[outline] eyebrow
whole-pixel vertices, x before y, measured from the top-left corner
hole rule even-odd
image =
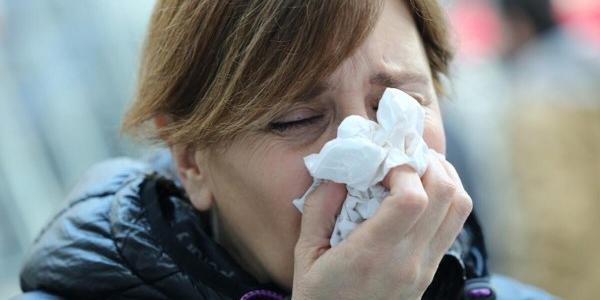
[[[393,73],[379,72],[370,77],[369,82],[372,84],[388,87],[392,87],[397,88],[404,84],[410,83],[429,84],[429,78],[423,74],[414,72],[405,72]],[[319,96],[331,88],[327,82],[320,82],[310,89],[301,96],[302,102],[307,102]]]
[[[370,78],[370,83],[387,87],[398,87],[404,84],[409,83],[414,83],[427,84],[429,81],[428,77],[423,74],[414,72],[410,72],[390,73],[381,72],[374,75]]]

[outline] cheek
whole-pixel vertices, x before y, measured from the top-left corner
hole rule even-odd
[[[445,154],[445,136],[443,124],[441,116],[438,110],[434,110],[426,109],[425,122],[424,132],[423,137],[428,146],[432,149],[440,153]]]
[[[246,148],[241,149],[234,158],[239,164],[230,164],[229,174],[235,174],[226,180],[227,186],[222,187],[228,195],[228,202],[238,203],[236,208],[237,212],[243,211],[240,208],[239,199],[244,199],[242,203],[244,213],[257,216],[261,219],[276,223],[278,228],[288,228],[294,225],[296,216],[299,220],[300,214],[292,204],[292,200],[303,195],[313,181],[304,165],[303,157],[307,154],[291,149],[282,143],[272,142],[250,150]]]
[[[270,176],[266,176],[264,184],[270,186],[270,190],[271,196],[279,202],[285,202],[286,205],[291,204],[292,200],[303,195],[312,182],[312,180],[304,164],[303,158],[305,154],[294,151],[290,151],[278,149],[275,151],[268,151],[263,164],[266,172]]]
[[[221,216],[226,222],[231,235],[237,237],[244,237],[244,247],[258,257],[266,264],[270,261],[287,262],[289,254],[295,244],[295,239],[299,232],[301,214],[292,204],[293,199],[302,196],[313,181],[304,165],[303,158],[306,154],[291,150],[282,145],[276,143],[256,148],[244,147],[237,148],[221,160],[220,169],[223,176],[218,177],[218,195],[215,195],[220,209]],[[268,254],[271,258],[262,257]],[[271,249],[281,249],[275,252]]]

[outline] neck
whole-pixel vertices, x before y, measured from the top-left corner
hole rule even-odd
[[[269,281],[265,271],[258,262],[259,260],[252,255],[250,251],[245,250],[249,248],[243,244],[243,239],[235,238],[235,235],[226,221],[221,218],[218,209],[215,205],[211,210],[210,215],[210,224],[212,236],[215,241],[226,250],[233,259],[247,272],[252,275],[255,279],[261,283],[265,283]]]

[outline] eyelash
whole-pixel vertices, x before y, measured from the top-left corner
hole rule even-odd
[[[286,122],[273,122],[269,124],[269,128],[273,131],[277,132],[282,133],[289,130],[296,129],[307,126],[311,125],[319,121],[323,118],[323,115],[317,115],[312,117],[311,117],[294,121]],[[428,105],[424,101],[421,97],[415,97],[419,103],[424,106]],[[376,105],[372,108],[376,111],[378,110],[378,105]]]
[[[315,116],[299,120],[287,122],[274,122],[269,125],[270,129],[277,132],[284,132],[293,129],[301,128],[302,127],[311,125],[319,121],[323,118],[323,115],[317,115]]]

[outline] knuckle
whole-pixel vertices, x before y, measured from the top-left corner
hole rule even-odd
[[[353,265],[355,269],[358,274],[370,274],[375,271],[376,273],[376,270],[374,270],[375,266],[375,262],[374,261],[371,257],[367,256],[362,256],[361,258],[355,261]]]
[[[427,194],[423,191],[421,191],[414,189],[410,189],[405,191],[401,201],[403,208],[409,209],[413,209],[418,211],[422,211],[427,207],[429,198],[428,200]]]
[[[428,198],[426,194],[408,190],[407,191],[390,196],[387,200],[383,202],[383,205],[387,205],[390,209],[394,210],[409,211],[415,213],[421,212],[425,210],[428,204]]]
[[[457,211],[458,215],[465,219],[469,216],[473,209],[473,203],[471,198],[465,193],[463,193],[455,200],[454,205],[456,211]]]
[[[400,268],[397,269],[394,275],[394,280],[395,280],[405,286],[411,286],[419,292],[424,292],[429,286],[433,280],[435,273],[437,268],[432,268],[422,265],[420,257],[418,255],[406,260],[402,263]]]
[[[378,268],[376,268],[376,255],[370,251],[366,250],[361,251],[357,251],[353,256],[352,254],[353,260],[352,258],[353,263],[352,263],[355,269],[358,274],[370,274],[373,272],[379,272]]]
[[[449,199],[457,194],[458,190],[458,188],[457,184],[450,180],[441,180],[437,187],[439,195],[444,199]]]
[[[404,285],[416,285],[419,279],[420,267],[416,262],[410,262],[403,265],[403,267],[398,270],[395,275],[395,280],[398,282],[404,283]]]

